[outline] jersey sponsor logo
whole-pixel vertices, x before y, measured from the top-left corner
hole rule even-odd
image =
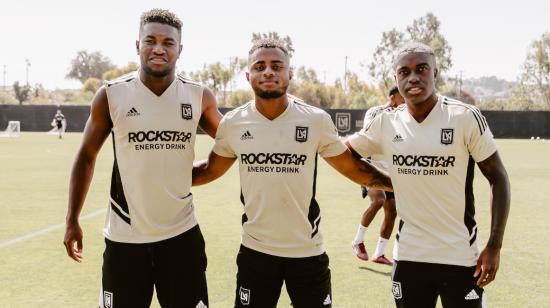
[[[187,120],[191,120],[192,118],[192,106],[189,104],[181,104],[181,114],[183,119]]]
[[[249,289],[243,288],[242,286],[240,287],[239,288],[239,297],[242,305],[250,305],[251,292]]]
[[[242,153],[241,156],[241,164],[250,165],[254,164],[258,164],[262,165],[267,164],[282,165],[280,164],[291,165],[304,165],[307,159],[307,155],[302,154],[282,153]]]
[[[441,143],[445,145],[449,145],[453,143],[453,138],[454,130],[452,129],[441,129]]]
[[[127,112],[126,117],[136,116],[140,116],[140,114],[135,107],[133,107]]]
[[[472,289],[465,297],[464,299],[467,300],[475,300],[480,298],[478,294],[476,293],[474,289]]]
[[[185,142],[190,143],[192,136],[192,132],[176,131],[146,131],[128,132],[128,143],[136,142],[140,143],[145,141],[150,142],[156,142],[160,141],[165,142]]]
[[[253,138],[252,134],[247,130],[245,133],[243,133],[240,139],[243,140],[252,140]]]
[[[395,299],[400,299],[402,298],[402,294],[401,283],[399,282],[393,281],[392,284],[392,293]]]
[[[393,155],[393,165],[401,167],[414,167],[412,168],[397,168],[397,173],[405,175],[421,175],[428,176],[449,175],[448,170],[443,168],[447,168],[454,167],[456,156],[439,156],[417,155]],[[438,168],[436,169],[424,169],[426,168]],[[420,168],[413,168],[418,167]]]
[[[113,294],[112,292],[104,291],[103,294],[103,303],[104,303],[103,307],[106,308],[112,308],[113,306]]]
[[[306,142],[308,137],[308,127],[296,126],[295,136],[295,140],[298,142]]]
[[[443,168],[453,167],[456,159],[455,156],[439,156],[417,155],[397,155],[393,154],[393,165],[399,166],[418,167],[445,167]]]
[[[392,142],[396,143],[397,142],[403,142],[404,140],[402,136],[400,135],[402,134],[397,133],[393,139],[392,138]]]
[[[335,116],[336,123],[336,127],[339,132],[344,133],[350,131],[351,127],[351,114],[349,113],[336,113]]]

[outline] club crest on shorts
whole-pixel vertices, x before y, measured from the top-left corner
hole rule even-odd
[[[449,145],[453,143],[453,138],[454,130],[452,129],[441,129],[441,143],[445,145]]]
[[[104,291],[103,294],[103,303],[104,303],[103,307],[106,308],[112,308],[113,306],[113,294],[112,292]]]
[[[392,293],[395,299],[401,299],[402,297],[402,293],[401,286],[400,282],[397,282],[393,281],[392,284]]]
[[[335,114],[336,126],[337,130],[342,133],[349,132],[351,128],[351,114],[349,113],[337,113]]]
[[[181,110],[182,118],[186,120],[188,120],[192,119],[192,106],[189,104],[181,104]]]
[[[250,290],[242,287],[239,287],[239,297],[242,305],[248,305],[250,304],[250,300],[251,292]]]
[[[295,140],[298,142],[306,142],[308,137],[308,127],[296,126],[295,136]]]

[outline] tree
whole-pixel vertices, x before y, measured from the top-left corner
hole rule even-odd
[[[133,62],[127,62],[129,63],[125,66],[120,68],[116,67],[107,71],[102,74],[102,79],[105,80],[112,80],[116,78],[131,72],[135,71],[139,68],[138,67],[137,63]]]
[[[97,91],[101,86],[102,83],[101,80],[92,77],[86,80],[83,86],[83,91],[87,91],[93,93],[97,92]]]
[[[90,53],[86,50],[82,50],[77,52],[77,56],[73,59],[71,61],[70,71],[66,76],[67,79],[74,79],[78,80],[83,84],[88,79],[93,77],[94,78],[101,79],[103,74],[107,71],[115,68],[108,57],[102,55],[101,52],[97,51]]]
[[[436,59],[436,64],[439,71],[439,76],[435,84],[439,88],[444,85],[444,75],[452,67],[451,52],[452,50],[448,42],[440,32],[440,23],[436,16],[432,13],[427,13],[426,15],[414,20],[412,24],[406,28],[406,34],[395,29],[383,33],[382,38],[373,55],[373,59],[367,67],[370,75],[378,84],[383,95],[385,96],[389,89],[394,84],[393,75],[393,57],[395,52],[407,41],[417,41],[425,44],[431,47],[434,51]]]
[[[373,55],[373,60],[368,66],[368,70],[370,75],[378,84],[382,93],[386,94],[394,83],[393,72],[393,56],[395,52],[404,42],[404,35],[405,34],[395,29],[382,33],[382,38]]]
[[[411,26],[408,26],[406,30],[409,36],[410,40],[421,42],[431,47],[434,51],[436,57],[437,65],[440,74],[443,74],[449,70],[452,66],[451,53],[452,49],[447,41],[440,32],[440,22],[436,16],[433,13],[429,12],[424,16],[414,20]],[[438,79],[442,81],[442,78]]]
[[[531,43],[526,58],[522,67],[522,72],[520,78],[521,86],[517,89],[522,91],[521,95],[536,102],[540,102],[546,109],[550,109],[550,32],[544,32],[539,40],[536,40]]]
[[[269,38],[278,40],[282,41],[289,54],[291,58],[294,52],[293,44],[291,39],[288,35],[284,37],[282,37],[276,32],[269,32],[267,33],[253,33],[251,42],[253,42],[256,40],[264,38]]]
[[[221,93],[222,105],[227,104],[227,97],[228,87],[236,75],[243,70],[247,61],[236,57],[230,59],[230,63],[228,67],[219,62],[213,63],[208,65],[204,65],[202,70],[190,73],[191,78],[197,80],[206,85],[217,95]]]
[[[29,85],[20,86],[19,81],[16,81],[13,85],[14,92],[17,100],[18,100],[20,104],[28,100],[31,93],[31,89]]]

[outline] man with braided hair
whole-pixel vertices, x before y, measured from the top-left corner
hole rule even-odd
[[[214,137],[221,117],[211,91],[196,83],[176,74],[176,62],[181,52],[181,20],[168,10],[152,9],[141,16],[138,40],[135,47],[141,63],[139,70],[107,82],[97,92],[92,102],[91,113],[85,128],[83,139],[72,169],[66,228],[64,243],[68,255],[77,262],[82,262],[82,232],[78,220],[91,179],[97,154],[108,135],[112,135],[115,157],[107,215],[103,231],[106,247],[103,255],[102,288],[100,295],[100,307],[149,307],[155,289],[161,307],[175,307],[204,308],[208,305],[205,244],[194,213],[193,197],[190,191],[195,138],[198,125],[209,135]]]

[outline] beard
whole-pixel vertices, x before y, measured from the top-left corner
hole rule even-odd
[[[151,69],[151,68],[147,66],[143,66],[143,70],[148,74],[153,76],[154,77],[160,78],[165,77],[170,74],[171,70],[172,70],[171,68],[167,68],[163,70],[159,71],[155,71]]]
[[[255,94],[259,97],[263,99],[276,99],[281,97],[286,94],[286,87],[285,89],[273,90],[265,91],[260,89],[256,87],[252,87]]]

